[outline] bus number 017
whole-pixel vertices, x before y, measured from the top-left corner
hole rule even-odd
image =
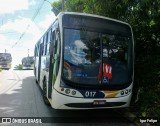
[[[91,91],[86,91],[85,93],[85,97],[94,97],[96,93],[96,92],[93,91],[89,92]]]

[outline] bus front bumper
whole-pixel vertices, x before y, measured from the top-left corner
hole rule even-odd
[[[120,108],[129,107],[130,103],[131,97],[132,94],[127,95],[127,96],[115,98],[80,98],[72,97],[61,94],[54,90],[52,94],[52,97],[51,104],[54,109],[94,109],[111,108]],[[105,103],[103,104],[96,104],[95,106],[94,102],[97,101],[105,101]]]

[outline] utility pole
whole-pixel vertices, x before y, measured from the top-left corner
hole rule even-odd
[[[28,58],[29,56],[29,48],[28,50]]]

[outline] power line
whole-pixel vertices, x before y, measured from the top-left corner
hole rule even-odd
[[[49,3],[51,5],[52,9],[55,8],[59,13],[60,11],[60,10],[50,2],[47,0],[43,0]]]
[[[19,38],[12,47],[12,49],[15,45],[16,46],[26,33],[26,32],[30,26],[30,24],[28,24],[25,31],[23,32]],[[44,3],[44,0],[40,5],[35,13],[32,18],[32,21],[34,21],[34,20],[38,14],[42,7]]]

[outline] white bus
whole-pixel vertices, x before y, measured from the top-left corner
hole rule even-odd
[[[130,25],[124,22],[109,18],[101,16],[89,14],[70,12],[61,12],[53,23],[39,40],[35,46],[35,60],[34,71],[36,79],[41,88],[43,92],[44,102],[51,105],[54,109],[88,109],[111,108],[116,108],[129,107],[131,99],[134,76],[134,46],[132,30]]]
[[[27,56],[29,57],[24,57],[22,60],[22,69],[25,70],[33,70],[34,68],[34,56]]]
[[[0,53],[0,69],[4,69],[7,70],[11,69],[11,65],[12,59],[11,53]]]

